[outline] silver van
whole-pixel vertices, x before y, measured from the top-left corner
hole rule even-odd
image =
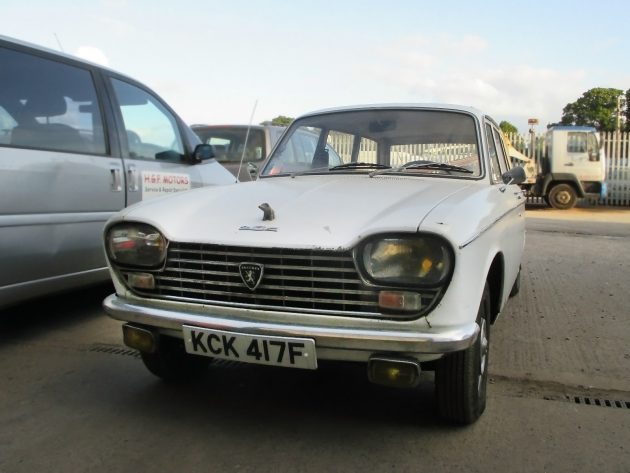
[[[110,70],[76,58],[5,37],[0,36],[0,307],[45,294],[109,279],[102,247],[102,230],[107,219],[122,208],[140,201],[201,186],[231,184],[235,178],[213,158],[212,147],[203,144],[166,103],[148,88],[134,80]]]

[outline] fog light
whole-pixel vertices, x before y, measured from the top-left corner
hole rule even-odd
[[[410,312],[419,312],[422,307],[422,303],[420,294],[406,291],[381,291],[379,294],[379,306],[381,309]]]
[[[155,280],[153,275],[149,273],[125,273],[126,278],[129,285],[134,288],[141,289],[155,289]]]
[[[140,328],[125,324],[123,327],[123,340],[125,344],[130,347],[146,353],[154,353],[157,347],[156,335],[149,330]]]
[[[404,387],[402,388],[415,387],[419,383],[420,371],[420,366],[418,362],[414,360],[402,359],[397,358],[377,357],[372,356],[368,363],[368,376],[370,381],[374,383],[394,387]]]

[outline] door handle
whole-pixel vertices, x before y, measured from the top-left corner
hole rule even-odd
[[[566,166],[574,166],[574,163],[570,162],[568,163],[563,164]]]
[[[120,168],[110,168],[111,178],[112,178],[111,185],[111,190],[114,192],[122,192],[122,187],[121,172]]]
[[[127,188],[129,192],[137,192],[139,189],[138,178],[138,174],[137,169],[135,165],[129,165],[127,169]]]

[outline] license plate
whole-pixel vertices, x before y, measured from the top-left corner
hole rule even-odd
[[[251,363],[306,369],[317,369],[317,361],[314,339],[285,337],[252,335],[188,326],[183,326],[185,346],[187,353],[215,358]]]

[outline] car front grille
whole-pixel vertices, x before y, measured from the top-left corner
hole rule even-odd
[[[170,242],[164,269],[154,274],[156,285],[154,290],[133,290],[144,295],[165,299],[272,310],[333,314],[367,317],[384,317],[378,307],[378,291],[363,284],[357,272],[351,252],[308,250],[252,248],[204,244]],[[239,269],[240,263],[257,263],[264,267],[261,282],[255,290],[250,290],[242,280]],[[423,306],[427,307],[435,302],[438,291],[422,291]]]

